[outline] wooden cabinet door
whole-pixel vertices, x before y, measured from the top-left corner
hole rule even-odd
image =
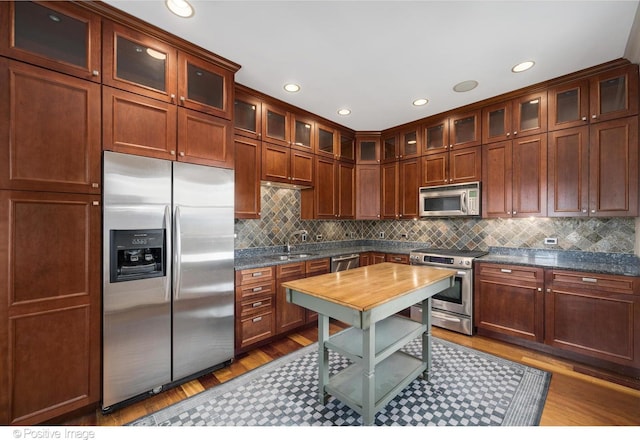
[[[512,193],[513,201],[512,216],[517,217],[546,216],[547,200],[547,138],[545,134],[513,139],[513,189]]]
[[[638,216],[638,117],[630,117],[591,125],[590,130],[590,216]]]
[[[399,159],[407,159],[417,157],[421,154],[422,148],[422,140],[421,135],[422,131],[420,127],[415,127],[401,132],[400,139],[400,152]]]
[[[494,334],[504,335],[542,343],[544,335],[544,272],[542,268],[502,265],[481,263],[476,265],[476,277],[474,295],[474,320],[479,332],[485,330]]]
[[[449,149],[454,149],[465,148],[480,145],[482,140],[481,133],[481,125],[480,121],[481,117],[481,111],[478,110],[458,115],[454,115],[449,118]]]
[[[314,186],[314,155],[311,153],[291,149],[290,156],[291,163],[290,164],[290,183],[298,185],[309,186]]]
[[[0,393],[0,424],[36,425],[98,402],[100,398],[101,306],[100,279],[101,208],[99,196],[90,195],[38,192],[0,191],[0,247],[6,251],[0,253],[0,333],[0,388],[6,392]]]
[[[249,137],[255,139],[261,139],[262,127],[262,101],[258,98],[250,94],[239,91],[235,90],[234,112],[233,114],[235,134],[237,136]]]
[[[291,120],[291,126],[290,130],[291,134],[291,147],[294,148],[311,153],[315,152],[316,133],[315,122],[310,118],[304,117],[299,115],[291,114],[290,118]]]
[[[423,149],[422,153],[425,155],[434,154],[439,154],[448,151],[450,145],[449,128],[449,120],[446,118],[439,118],[435,119],[428,119],[425,123],[425,127],[423,130],[424,135]]]
[[[547,215],[551,217],[566,216],[578,217],[588,215],[589,193],[589,129],[585,126],[578,127],[555,131],[548,134],[548,204]]]
[[[513,100],[513,137],[516,138],[538,134],[546,133],[547,129],[547,93],[546,90],[522,96]]]
[[[399,216],[403,219],[415,219],[419,217],[418,208],[419,210],[419,202],[418,202],[420,179],[420,167],[418,158],[409,160],[403,160],[398,163],[399,169],[399,203],[400,209]]]
[[[441,153],[431,154],[421,157],[421,163],[422,164],[420,186],[431,186],[444,185],[448,183],[449,156],[449,152],[445,152]]]
[[[480,181],[482,178],[482,160],[481,162],[482,151],[481,146],[454,150],[448,153],[449,157],[448,172],[448,179],[449,183],[459,183]]]
[[[512,122],[513,120],[512,101],[504,101],[482,108],[482,139],[483,144],[487,144],[495,142],[502,142],[512,139],[513,126]]]
[[[332,127],[320,124],[316,124],[316,133],[315,150],[316,154],[336,159],[339,155],[338,148],[338,142],[339,142],[337,130]]]
[[[319,219],[335,219],[337,215],[336,190],[337,184],[337,167],[334,159],[316,156],[315,161],[315,165],[316,179],[318,183],[314,189],[315,197],[315,217]]]
[[[548,130],[552,131],[587,125],[589,122],[589,84],[588,80],[579,80],[554,87],[548,90]]]
[[[175,105],[153,99],[140,95],[108,87],[103,87],[103,149],[106,150],[171,160],[175,160],[176,156],[177,131],[176,127],[177,115],[177,109]]]
[[[385,134],[382,138],[381,155],[382,153],[381,162],[386,163],[396,162],[399,158],[399,137],[397,133],[393,133],[389,134]]]
[[[305,277],[305,261],[298,263],[291,263],[277,266],[276,285],[276,334],[281,334],[306,324],[306,309],[286,301],[286,290],[282,285],[284,282],[291,281]]]
[[[178,155],[178,160],[191,163],[232,169],[234,164],[234,151],[232,147],[232,131],[231,122],[208,114],[178,107],[178,141],[177,145]]]
[[[396,162],[383,164],[381,166],[381,191],[381,217],[384,219],[396,219],[398,216],[398,190],[399,186],[398,167],[398,163]]]
[[[262,105],[262,137],[263,141],[267,141],[272,144],[290,147],[291,142],[290,123],[290,114],[285,110],[277,107],[269,103],[263,102]]]
[[[383,253],[373,252],[371,254],[371,263],[369,264],[375,264],[382,263],[386,261],[386,254]]]
[[[0,3],[0,54],[12,58],[17,59],[49,69],[99,83],[101,79],[101,20],[99,16],[68,2],[34,2],[18,1],[14,2],[4,1]]]
[[[263,143],[262,148],[262,180],[279,182],[290,183],[290,148],[271,144],[269,143]]]
[[[355,143],[354,136],[349,133],[339,132],[338,135],[339,142],[338,147],[338,159],[347,162],[354,163],[356,159],[355,156]]]
[[[177,50],[167,43],[108,20],[103,20],[103,84],[131,92],[137,93],[169,103],[177,104]]]
[[[512,213],[512,141],[503,141],[482,146],[482,216],[485,218],[502,217],[511,217]]]
[[[380,136],[357,136],[356,141],[356,164],[380,164]]]
[[[591,123],[621,118],[638,114],[638,67],[635,63],[630,65],[610,70],[590,78],[590,93]]]
[[[337,185],[336,190],[337,212],[338,219],[355,219],[355,165],[352,163],[337,161]]]
[[[75,193],[101,193],[101,160],[100,135],[101,131],[100,100],[100,86],[90,82],[0,57],[0,168],[0,189],[52,191]]]
[[[363,219],[376,220],[380,218],[380,165],[356,165],[356,219],[365,220]]]
[[[261,141],[248,138],[237,137],[234,143],[235,157],[234,172],[235,178],[234,192],[235,194],[235,218],[241,218],[256,219],[260,218],[261,204],[260,182],[261,172]]]

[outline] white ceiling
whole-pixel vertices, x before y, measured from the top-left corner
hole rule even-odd
[[[216,1],[190,0],[196,15],[186,20],[168,12],[163,0],[105,0],[109,4],[241,65],[235,81],[357,131],[382,130],[619,58],[624,56],[639,2],[635,0],[575,1],[364,1],[244,1]],[[456,83],[473,79],[480,85],[470,92],[460,93],[451,90]],[[510,73],[511,66],[526,60],[535,60],[535,68],[523,73]],[[285,92],[282,86],[288,82],[299,83],[303,89],[296,94]],[[412,100],[423,97],[430,100],[425,107],[413,107]],[[345,117],[336,114],[340,107],[349,107],[353,113]]]

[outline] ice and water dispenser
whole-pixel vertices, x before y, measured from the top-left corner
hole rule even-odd
[[[165,276],[166,272],[165,261],[166,256],[165,249],[165,236],[164,229],[149,229],[145,230],[110,230],[110,279],[111,283]]]

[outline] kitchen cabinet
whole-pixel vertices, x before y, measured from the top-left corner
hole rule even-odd
[[[382,147],[381,155],[382,153],[381,164],[396,162],[399,158],[399,137],[398,133],[388,133],[383,135],[381,143]]]
[[[412,127],[401,132],[400,137],[400,148],[399,159],[406,159],[418,157],[421,153],[422,149],[422,144],[421,129],[418,127]]]
[[[231,148],[233,131],[230,121],[207,114],[176,106],[170,103],[110,87],[102,86],[103,122],[103,149],[111,151],[148,156],[168,160],[174,160],[226,168],[233,168],[233,149]]]
[[[341,131],[339,134],[339,149],[338,160],[354,163],[355,161],[355,140],[352,134]]]
[[[478,181],[482,180],[482,151],[480,146],[461,149],[457,149],[440,153],[426,155],[421,157],[421,179],[420,186],[433,186]]]
[[[305,269],[306,277],[311,277],[328,273],[330,273],[331,263],[329,258],[322,259],[318,259],[305,262]],[[317,312],[311,311],[313,310],[306,309],[305,314],[306,318],[306,323],[317,321],[318,316]]]
[[[261,164],[262,160],[261,151],[262,142],[256,139],[237,136],[234,143],[235,155],[234,172],[234,202],[235,218],[240,219],[256,219],[260,218],[261,208]]]
[[[314,153],[315,147],[315,122],[310,118],[306,118],[292,113],[290,116],[292,126],[291,129],[291,136],[292,138],[291,147],[312,153]]]
[[[338,219],[355,219],[355,183],[355,164],[341,161],[336,161],[337,173],[337,185],[336,189],[337,211],[337,215]]]
[[[482,143],[486,144],[547,132],[547,91],[535,92],[513,99],[488,106],[482,109]]]
[[[304,186],[312,186],[314,183],[314,155],[309,153],[287,147],[272,144],[263,141],[262,150],[262,180]]]
[[[513,140],[494,143],[482,146],[482,209],[484,218],[497,217],[517,217],[546,216],[547,204],[547,135],[543,134],[519,138]]]
[[[589,124],[589,81],[586,79],[581,79],[553,87],[548,90],[548,132],[557,130],[583,126]]]
[[[100,286],[101,218],[100,195],[57,193],[41,191],[3,191],[0,195],[0,265],[0,369],[0,420],[1,424],[37,425],[71,412],[96,405],[100,398],[101,356],[101,290]]]
[[[336,151],[338,143],[338,131],[332,127],[318,123],[317,125],[316,138],[316,155],[334,158],[338,155]]]
[[[427,119],[424,126],[424,140],[422,154],[424,155],[440,153],[454,149],[471,147],[480,145],[482,140],[480,123],[481,115],[480,109],[457,114],[453,112],[444,116],[439,116]]]
[[[567,271],[554,269],[546,271],[545,290],[545,344],[572,353],[626,367],[640,368],[640,289],[640,278],[634,277]]]
[[[420,180],[420,163],[417,157],[416,159],[402,160],[398,162],[399,172],[399,210],[398,217],[402,219],[417,219],[419,216],[419,205],[418,200]]]
[[[139,94],[225,119],[231,120],[233,112],[233,89],[234,73],[240,66],[219,65],[177,49],[166,42],[149,36],[144,33],[104,19],[103,24],[103,63],[104,69],[103,84],[116,88]]]
[[[262,268],[248,269],[236,271],[235,278],[235,348],[236,352],[244,351],[249,347],[259,342],[267,339],[275,335],[275,300],[276,284],[275,267],[271,266]]]
[[[19,60],[55,71],[99,83],[101,79],[101,20],[99,16],[70,2],[31,2],[23,1],[11,2],[0,2],[0,55]]]
[[[535,342],[544,342],[544,272],[543,268],[487,263],[476,263],[475,267],[474,310],[474,324],[477,328],[479,333],[487,332],[491,335],[497,334]]]
[[[297,305],[289,303],[286,299],[286,289],[281,285],[285,282],[305,278],[306,272],[306,267],[305,262],[295,262],[276,266],[276,334],[282,334],[301,326],[306,323],[306,309]]]
[[[316,155],[314,159],[314,168],[316,183],[313,189],[304,189],[301,193],[301,219],[354,219],[356,206],[355,201],[356,182],[355,177],[355,164]]]
[[[398,205],[399,176],[398,173],[399,171],[397,162],[391,163],[383,163],[380,167],[380,177],[381,175],[380,186],[381,201],[380,203],[382,219],[396,219],[398,216]]]
[[[410,264],[409,255],[407,254],[399,254],[387,253],[385,256],[385,261],[388,262],[396,263],[401,264]]]
[[[634,64],[624,66],[601,73],[590,78],[590,98],[591,122],[598,122],[610,120],[636,115],[638,112],[638,65]]]
[[[0,189],[6,189],[98,194],[101,190],[101,157],[100,140],[101,126],[100,103],[100,86],[92,82],[0,57],[0,142],[3,146],[0,150]]]
[[[236,136],[248,137],[254,139],[262,139],[262,100],[257,97],[236,88],[235,92],[234,109],[234,127]]]
[[[290,147],[291,143],[290,113],[288,111],[273,104],[263,101],[262,106],[262,139],[272,144]]]
[[[380,192],[381,188],[380,173],[380,166],[375,164],[373,165],[358,165],[356,167],[356,181],[355,185],[356,197],[355,195],[356,209],[355,218],[359,220],[376,220],[380,219]]]
[[[367,164],[371,165],[380,163],[380,135],[363,135],[365,134],[356,136],[356,164]]]

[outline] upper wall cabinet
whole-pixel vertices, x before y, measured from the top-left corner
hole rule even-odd
[[[589,112],[589,81],[585,79],[559,85],[548,90],[548,130],[553,131],[561,129],[572,128],[588,124],[590,119]]]
[[[356,164],[380,164],[380,137],[373,135],[358,135],[356,141]]]
[[[307,118],[293,114],[290,117],[292,123],[291,130],[291,147],[304,151],[313,152],[315,145],[315,123],[311,118]]]
[[[547,132],[547,90],[519,97],[483,108],[482,113],[482,140],[483,144],[508,140],[514,138]]]
[[[413,127],[413,128],[402,131],[400,137],[400,159],[407,159],[417,157],[420,155],[422,149],[421,134],[421,129],[418,127]]]
[[[348,133],[340,132],[339,137],[339,148],[338,159],[349,162],[355,162],[355,141],[354,136]]]
[[[234,122],[235,134],[238,136],[248,137],[254,139],[261,139],[262,135],[262,101],[257,97],[237,90],[235,91],[234,114]]]
[[[274,144],[285,146],[291,146],[290,113],[283,109],[269,103],[263,102],[262,107],[262,139]]]
[[[638,66],[634,64],[607,71],[590,79],[590,94],[591,122],[597,122],[625,117],[634,115],[638,113]]]
[[[97,82],[101,82],[100,62],[101,45],[100,26],[100,17],[69,2],[38,2],[22,1],[12,2],[2,1],[0,5],[0,54],[53,70]]]
[[[463,113],[449,116],[444,118],[440,117],[427,120],[423,130],[424,134],[423,150],[421,154],[430,154],[441,153],[449,150],[477,146],[481,144],[480,110],[467,113]]]
[[[382,156],[381,160],[383,164],[384,163],[393,162],[399,159],[399,135],[396,133],[385,134],[382,138],[382,151],[381,149]]]
[[[325,125],[317,124],[316,138],[317,136],[316,145],[316,153],[319,155],[323,155],[328,157],[337,158],[338,152],[337,148],[338,142],[338,131],[332,127]]]
[[[104,21],[103,27],[104,41],[103,61],[104,73],[103,83],[110,86],[210,114],[231,120],[233,112],[232,104],[233,90],[233,72],[176,49],[167,43],[142,33],[109,21]]]

